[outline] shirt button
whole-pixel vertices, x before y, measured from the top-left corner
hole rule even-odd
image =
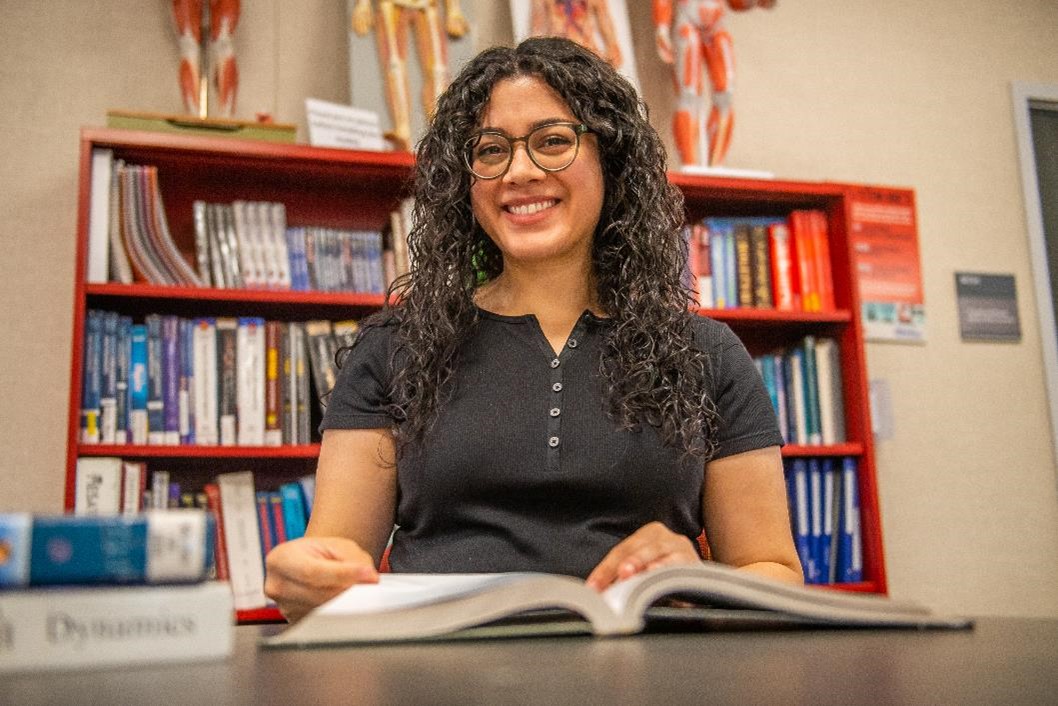
[[[562,383],[558,382],[557,382],[552,385],[552,387],[553,391],[557,393],[561,391],[563,387]]]
[[[567,346],[572,349],[577,347],[577,340],[572,338],[567,341]]]
[[[560,361],[557,357],[550,362],[550,366],[551,368],[555,368],[559,367],[560,363]]]
[[[558,417],[560,414],[560,408],[555,407],[557,408],[553,408],[549,411],[551,417]]]
[[[558,446],[560,442],[559,437],[555,436],[549,437],[548,443],[550,447],[554,448]]]

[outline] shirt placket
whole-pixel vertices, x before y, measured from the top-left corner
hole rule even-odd
[[[560,471],[562,438],[562,420],[566,397],[564,376],[571,358],[576,352],[585,331],[585,320],[583,317],[574,328],[558,356],[549,361],[551,386],[547,425],[547,470],[555,472]]]

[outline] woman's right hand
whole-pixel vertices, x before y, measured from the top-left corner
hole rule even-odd
[[[359,583],[377,583],[378,574],[372,557],[354,541],[342,537],[308,536],[280,544],[270,551],[266,559],[265,594],[276,602],[280,611],[289,622],[297,621],[312,609],[337,595],[350,586]]]

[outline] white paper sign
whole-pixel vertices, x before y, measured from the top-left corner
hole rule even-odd
[[[309,139],[311,146],[362,150],[385,151],[391,149],[382,134],[379,115],[375,112],[307,97],[306,105]]]

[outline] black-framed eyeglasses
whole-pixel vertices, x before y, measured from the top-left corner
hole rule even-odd
[[[569,122],[556,122],[539,126],[524,136],[512,137],[498,130],[486,130],[476,133],[468,139],[464,146],[464,161],[470,172],[479,179],[488,180],[499,178],[507,172],[512,162],[515,142],[524,142],[529,159],[540,169],[547,172],[556,172],[568,168],[577,157],[581,135],[591,131],[587,125]]]

